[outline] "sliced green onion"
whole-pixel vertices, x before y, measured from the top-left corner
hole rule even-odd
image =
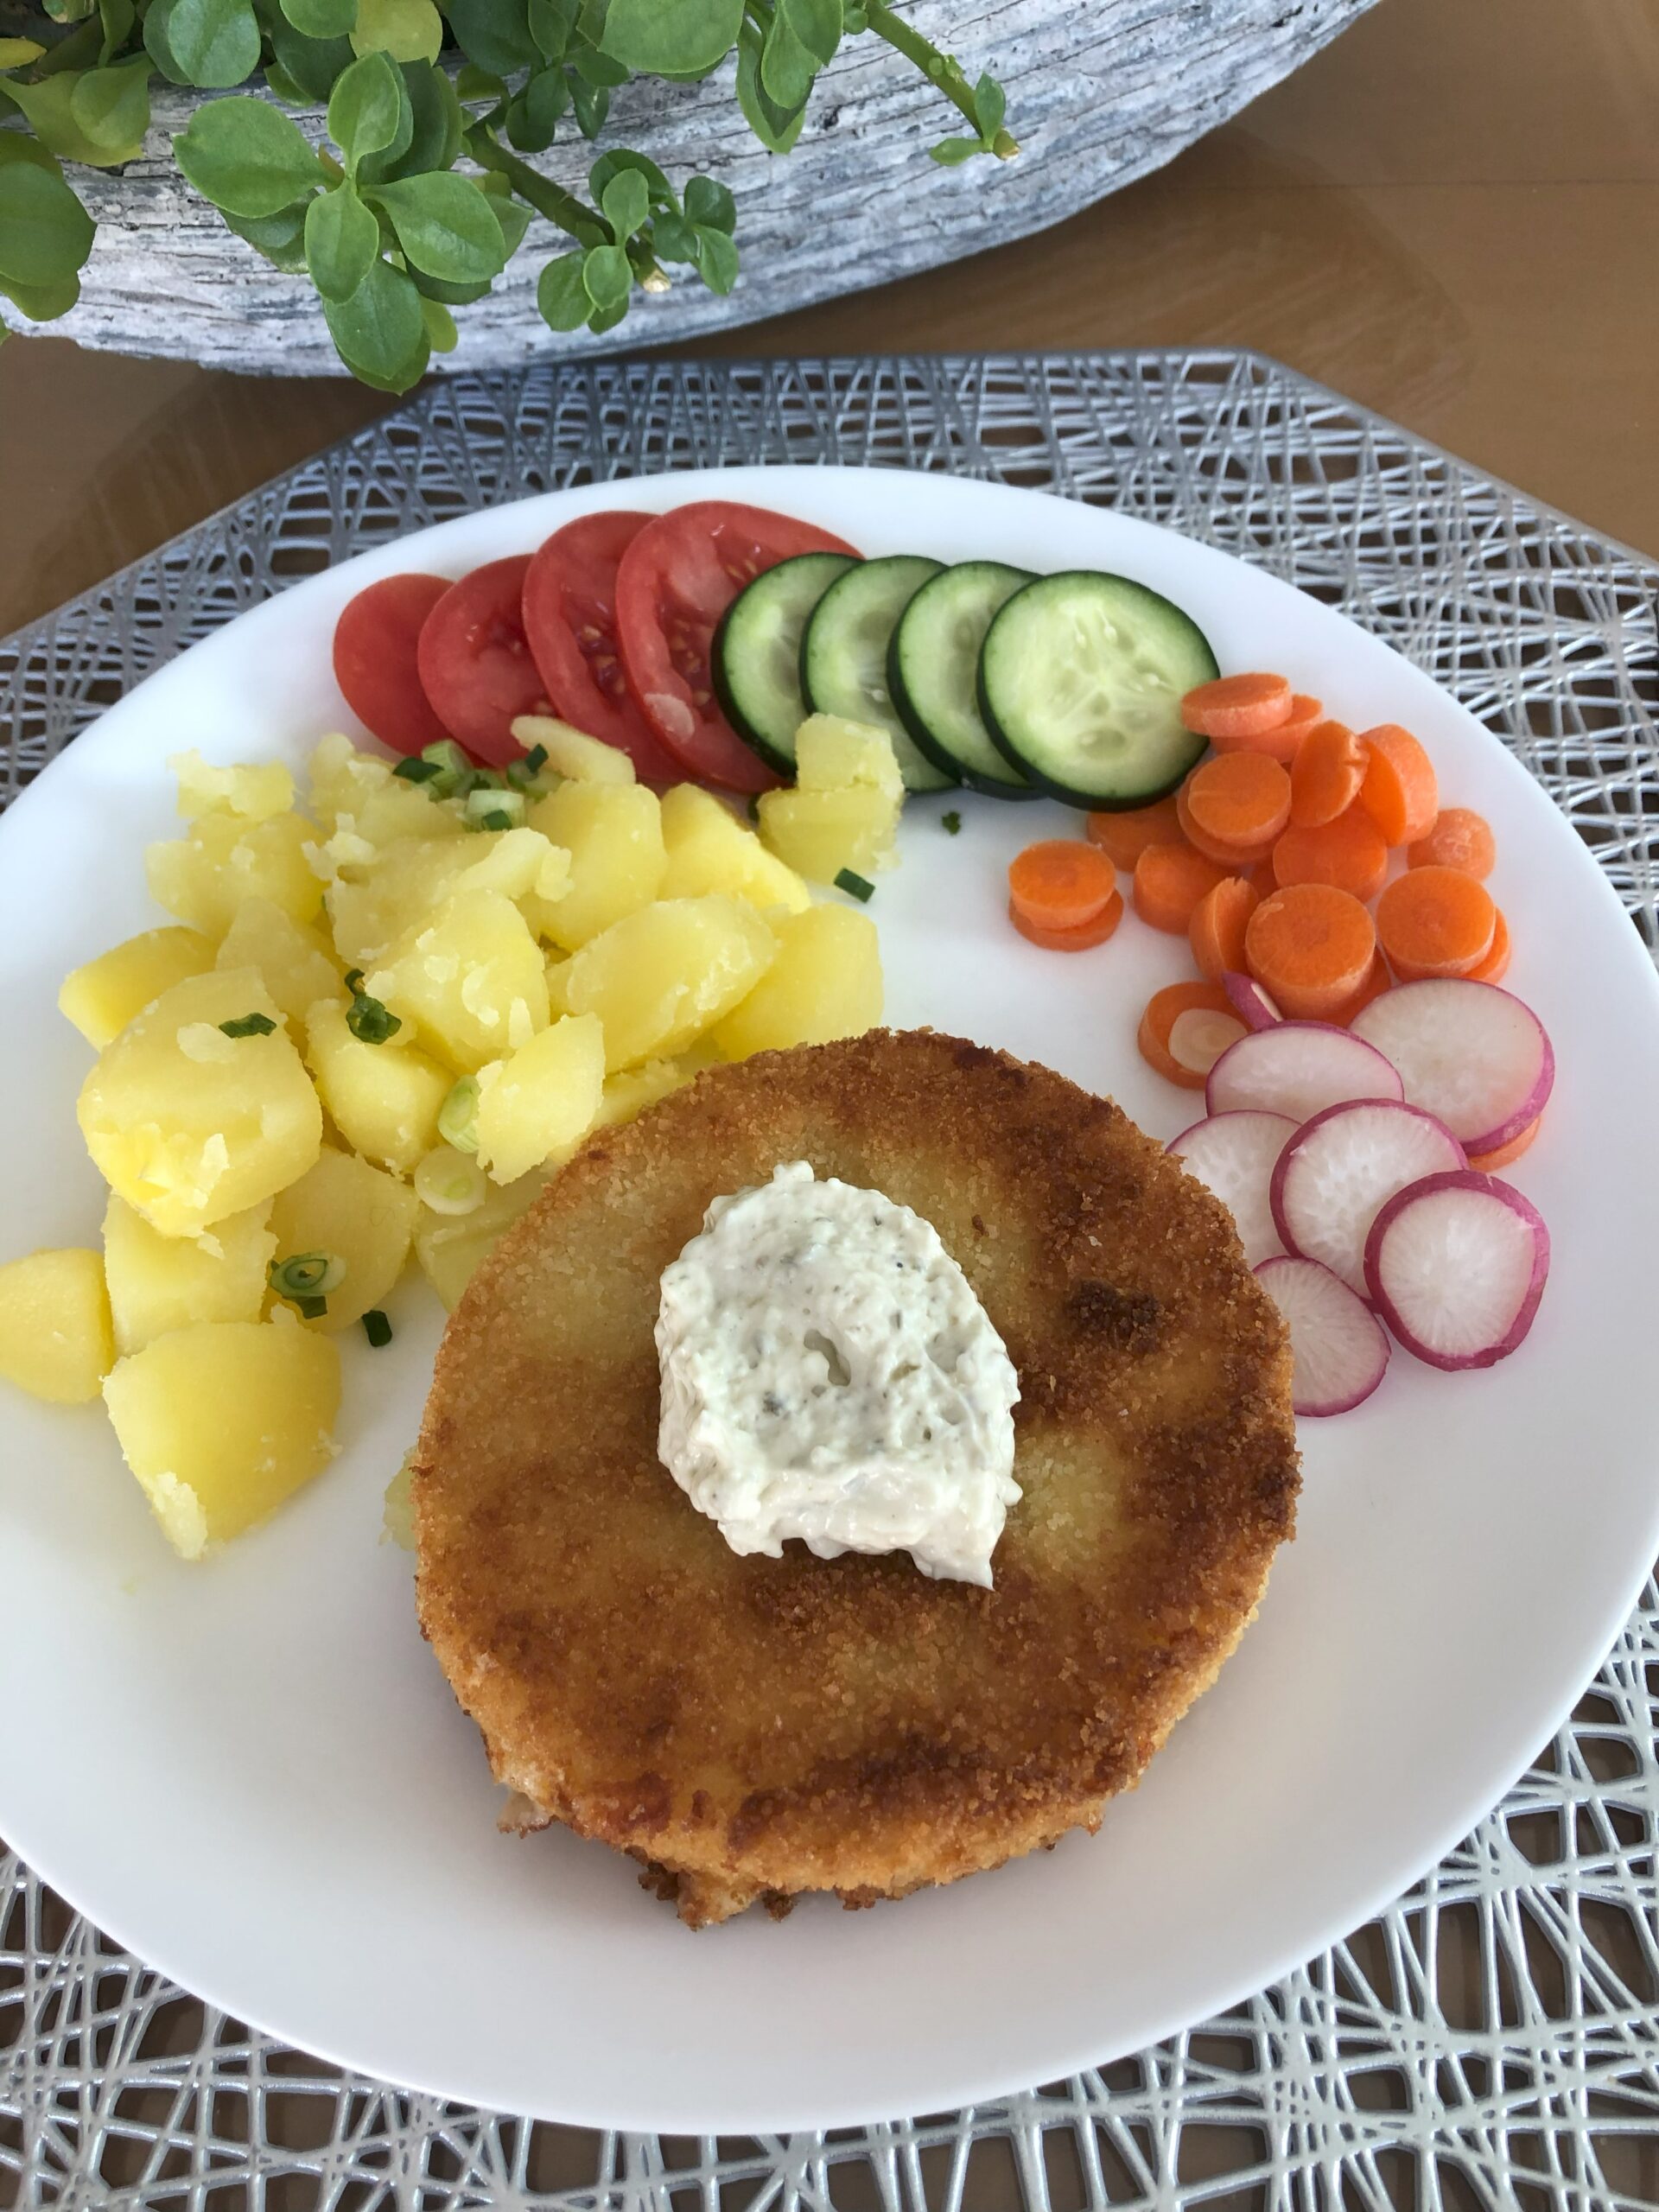
[[[347,970],[344,978],[346,989],[354,995],[358,995],[364,978],[364,970],[359,967]]]
[[[491,830],[510,828],[523,820],[526,801],[521,792],[485,788],[470,792],[465,803],[464,816],[470,825]]]
[[[258,1035],[269,1035],[275,1031],[276,1025],[271,1019],[256,1011],[239,1018],[222,1022],[218,1025],[222,1033],[230,1038],[238,1039]]]
[[[842,868],[834,878],[835,887],[866,904],[873,896],[874,887],[870,881],[849,868]]]
[[[323,1318],[327,1314],[327,1302],[326,1296],[297,1296],[291,1301],[302,1319],[310,1319]]]
[[[421,756],[403,759],[392,770],[393,776],[414,784],[427,784],[440,777],[444,772],[437,762]]]
[[[475,1154],[477,1147],[476,1116],[480,1088],[475,1075],[461,1077],[447,1095],[438,1114],[437,1127],[440,1136],[449,1145],[463,1154]]]
[[[474,773],[472,764],[459,745],[452,740],[445,740],[424,748],[420,758],[432,772],[425,780],[429,796],[435,798],[451,797]]]
[[[268,1282],[274,1294],[296,1306],[305,1319],[315,1319],[327,1313],[327,1296],[343,1283],[346,1271],[345,1262],[335,1255],[317,1251],[271,1261],[267,1270]]]
[[[431,1211],[448,1216],[463,1216],[477,1211],[488,1194],[487,1179],[476,1160],[447,1144],[428,1154],[416,1166],[411,1182],[417,1196]]]
[[[391,1341],[393,1332],[387,1315],[381,1309],[369,1309],[360,1317],[363,1327],[369,1344],[372,1348],[380,1348]]]
[[[955,836],[960,833],[962,827],[962,816],[958,810],[952,810],[944,813],[941,818],[941,825],[949,835]]]
[[[353,1036],[365,1044],[382,1045],[402,1027],[402,1020],[377,999],[354,988],[352,1001],[346,1014],[347,1025]]]
[[[538,742],[518,760],[509,764],[506,772],[508,782],[521,789],[525,783],[534,779],[546,765],[549,758],[547,747]]]

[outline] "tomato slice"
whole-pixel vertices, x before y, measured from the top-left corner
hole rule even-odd
[[[385,577],[357,594],[339,616],[334,638],[333,661],[336,682],[353,713],[378,740],[397,753],[411,756],[451,735],[429,702],[417,671],[416,643],[428,615],[450,588],[449,580],[416,572]]]
[[[778,513],[741,504],[709,501],[690,504],[659,517],[639,532],[622,555],[616,585],[616,620],[622,662],[629,689],[662,744],[686,772],[738,791],[753,792],[773,786],[779,780],[730,726],[712,692],[709,652],[719,620],[741,590],[759,574],[788,557],[817,550],[857,556],[855,549],[824,531]]]
[[[661,746],[628,690],[619,653],[614,603],[618,565],[627,545],[654,518],[634,511],[605,511],[586,515],[555,531],[531,558],[523,589],[522,618],[531,652],[555,713],[570,724],[629,753],[641,779],[652,783],[671,783],[681,772],[675,760]]]
[[[545,690],[525,636],[521,613],[522,590],[531,556],[520,555],[484,564],[452,585],[433,607],[418,635],[417,671],[427,697],[450,734],[477,759],[499,767],[521,756],[524,749],[511,734],[511,722],[519,715],[546,709]]]

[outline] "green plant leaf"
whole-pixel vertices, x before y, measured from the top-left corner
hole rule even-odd
[[[74,116],[74,95],[86,72],[66,69],[30,85],[11,79],[0,90],[0,99],[8,99],[21,111],[41,143],[56,156],[94,167],[109,168],[131,158],[137,149],[128,144],[111,148],[88,136]]]
[[[504,250],[504,263],[516,252],[528,229],[531,217],[530,209],[517,200],[486,194],[486,200],[502,232]]]
[[[132,0],[99,0],[99,14],[103,34],[99,58],[100,63],[108,63],[113,56],[126,47],[137,23],[137,11]]]
[[[628,310],[629,302],[624,301],[603,309],[595,309],[590,319],[588,327],[596,334],[603,334],[621,323]]]
[[[571,251],[550,261],[543,269],[537,284],[537,308],[543,319],[553,330],[569,333],[586,325],[593,308],[583,280],[583,254]]]
[[[365,185],[453,167],[461,148],[466,118],[448,73],[437,64],[414,61],[400,67],[410,117],[410,135],[407,145],[367,157],[359,165],[359,181]]]
[[[357,0],[280,0],[281,12],[296,30],[306,36],[321,40],[347,36],[358,18]]]
[[[42,11],[53,21],[65,24],[79,23],[91,17],[96,11],[96,0],[41,0]]]
[[[596,88],[613,89],[627,81],[629,74],[627,68],[594,47],[578,41],[569,55],[569,63],[584,82]]]
[[[788,154],[798,140],[804,117],[804,105],[791,110],[779,106],[766,92],[760,78],[761,35],[752,21],[746,18],[739,39],[735,83],[740,105],[755,136],[772,154]]]
[[[336,81],[355,58],[347,37],[318,40],[297,32],[271,0],[265,0],[257,10],[267,39],[280,67],[311,103],[326,103]]]
[[[351,35],[353,50],[360,55],[373,52],[384,53],[398,64],[436,61],[443,42],[443,22],[434,0],[358,0],[357,25]]]
[[[566,74],[576,120],[583,136],[592,141],[602,128],[608,113],[610,95],[608,88],[593,86],[573,70],[568,70]]]
[[[375,217],[348,180],[309,200],[304,214],[304,255],[317,290],[326,301],[340,302],[348,300],[365,280],[381,247],[380,230]]]
[[[798,37],[782,5],[778,5],[763,40],[760,63],[761,83],[769,98],[781,107],[791,111],[804,106],[811,92],[817,65],[813,57]]]
[[[266,218],[245,219],[220,211],[227,228],[251,245],[276,267],[288,274],[302,274],[307,267],[304,238],[305,225],[309,202],[292,207]]]
[[[455,87],[459,99],[469,102],[498,100],[507,92],[505,79],[482,69],[469,61],[462,66],[455,79]]]
[[[619,243],[625,242],[645,223],[649,214],[649,194],[645,180],[634,170],[620,170],[607,184],[601,197],[601,207]]]
[[[735,202],[728,187],[707,176],[693,176],[687,184],[684,195],[685,214],[694,224],[730,234],[735,227],[737,212]]]
[[[28,161],[13,161],[0,166],[0,279],[26,289],[61,286],[73,278],[88,257],[96,230],[92,219],[71,188],[60,177]]]
[[[613,178],[624,171],[632,171],[644,179],[651,207],[678,208],[678,199],[665,174],[648,157],[629,149],[616,149],[602,155],[589,170],[589,188],[596,202],[602,202],[604,192]]]
[[[594,309],[602,311],[626,301],[632,289],[632,273],[625,251],[620,245],[601,245],[590,249],[582,258],[582,278],[584,289]]]
[[[569,90],[563,70],[556,65],[534,73],[510,105],[506,120],[507,135],[512,143],[521,151],[537,152],[554,143],[558,121],[570,105]]]
[[[643,73],[699,74],[715,66],[734,45],[743,17],[743,0],[611,0],[605,16],[601,42],[603,51],[630,71]]]
[[[228,213],[246,219],[270,216],[292,205],[323,181],[324,172],[317,156],[296,124],[269,103],[249,95],[205,103],[196,110],[187,130],[174,137],[173,145],[181,169],[196,189]]]
[[[543,58],[550,63],[563,60],[575,32],[578,10],[576,0],[528,0],[527,18],[529,31]]]
[[[465,284],[488,282],[499,274],[505,262],[503,234],[487,199],[473,180],[449,172],[410,177],[374,188],[372,200],[390,216],[402,251],[413,266],[445,282]]]
[[[25,37],[0,37],[0,73],[26,67],[41,57],[47,50],[42,45]]]
[[[0,170],[11,162],[22,162],[39,168],[54,177],[61,178],[61,167],[54,155],[37,138],[22,132],[0,130]]]
[[[79,300],[80,289],[79,277],[73,276],[48,286],[29,286],[14,283],[0,276],[0,296],[10,301],[27,319],[36,323],[52,321],[68,312]]]
[[[406,128],[412,135],[412,118],[403,81],[396,66],[384,54],[377,52],[362,55],[340,74],[329,97],[327,127],[349,172],[354,173],[363,158],[393,149]]]
[[[443,354],[453,352],[458,342],[458,330],[453,315],[444,304],[423,296],[420,303],[422,320],[429,344],[433,351]]]
[[[1002,87],[987,73],[982,73],[975,87],[974,97],[975,115],[983,140],[988,145],[1003,124],[1006,110],[1006,96]]]
[[[155,66],[146,54],[123,63],[81,73],[75,80],[70,103],[71,118],[86,137],[101,149],[105,161],[111,165],[137,157],[149,122],[149,80]]]
[[[362,285],[346,302],[324,302],[325,317],[340,357],[359,378],[378,389],[401,393],[410,389],[424,372],[429,355],[419,294],[408,274],[377,258]]]
[[[832,60],[843,32],[843,12],[841,0],[774,0],[779,13],[786,18],[795,38],[819,67]]]
[[[699,250],[697,259],[698,270],[707,288],[722,296],[732,292],[739,272],[739,253],[734,241],[724,231],[701,226],[697,232]]]
[[[504,79],[536,64],[540,55],[529,28],[526,0],[448,0],[446,10],[453,35],[467,59],[481,69]]]
[[[285,106],[302,109],[313,104],[304,91],[289,75],[278,61],[272,58],[266,61],[264,77],[267,90]]]
[[[148,46],[150,19],[164,13],[163,32],[168,54],[188,85],[202,89],[226,89],[242,83],[258,66],[261,50],[260,29],[248,0],[156,0],[146,19],[146,41]]]
[[[652,222],[652,242],[658,258],[677,263],[696,263],[701,251],[697,228],[676,210],[668,209],[656,215]]]
[[[978,139],[963,136],[950,136],[928,149],[929,157],[940,166],[955,167],[986,150]]]

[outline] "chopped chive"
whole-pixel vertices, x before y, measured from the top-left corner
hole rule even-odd
[[[346,988],[354,995],[358,994],[364,977],[364,970],[359,966],[346,971],[344,979]]]
[[[422,755],[402,760],[392,771],[394,777],[416,784],[426,784],[440,777],[444,772],[439,764]]]
[[[758,826],[760,821],[758,798],[751,796],[747,801],[746,811],[751,823]]]
[[[514,825],[512,817],[503,810],[497,808],[483,814],[479,819],[479,827],[486,831],[503,831],[512,829]]]
[[[365,1332],[370,1345],[374,1348],[380,1348],[391,1341],[393,1332],[386,1314],[381,1309],[369,1309],[360,1317]]]
[[[834,878],[834,886],[864,903],[868,903],[873,896],[874,887],[870,881],[849,868],[842,868]]]
[[[960,833],[962,826],[962,817],[960,811],[952,810],[945,812],[941,818],[941,825],[948,835],[954,836]]]
[[[531,786],[548,760],[548,753],[545,745],[538,743],[520,759],[508,765],[505,772],[508,785],[522,792]]]
[[[271,1034],[277,1025],[267,1016],[256,1011],[239,1018],[222,1022],[219,1026],[222,1033],[230,1038],[238,1039],[251,1036]]]
[[[302,1319],[308,1319],[323,1318],[327,1314],[327,1304],[326,1297],[319,1295],[302,1295],[295,1297],[291,1301]]]
[[[402,1027],[402,1020],[377,999],[359,990],[355,991],[346,1014],[348,1028],[359,1040],[370,1045],[382,1045]]]

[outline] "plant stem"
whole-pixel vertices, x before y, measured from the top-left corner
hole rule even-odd
[[[905,56],[959,110],[978,135],[980,129],[973,91],[956,59],[942,54],[926,37],[893,11],[887,0],[866,0],[865,13],[868,28]],[[1020,150],[1018,143],[1004,128],[997,130],[990,149],[1000,159],[1012,159]]]
[[[611,243],[609,226],[568,191],[540,174],[503,146],[483,124],[475,124],[464,135],[467,151],[480,166],[505,176],[524,200],[583,247],[589,248]]]

